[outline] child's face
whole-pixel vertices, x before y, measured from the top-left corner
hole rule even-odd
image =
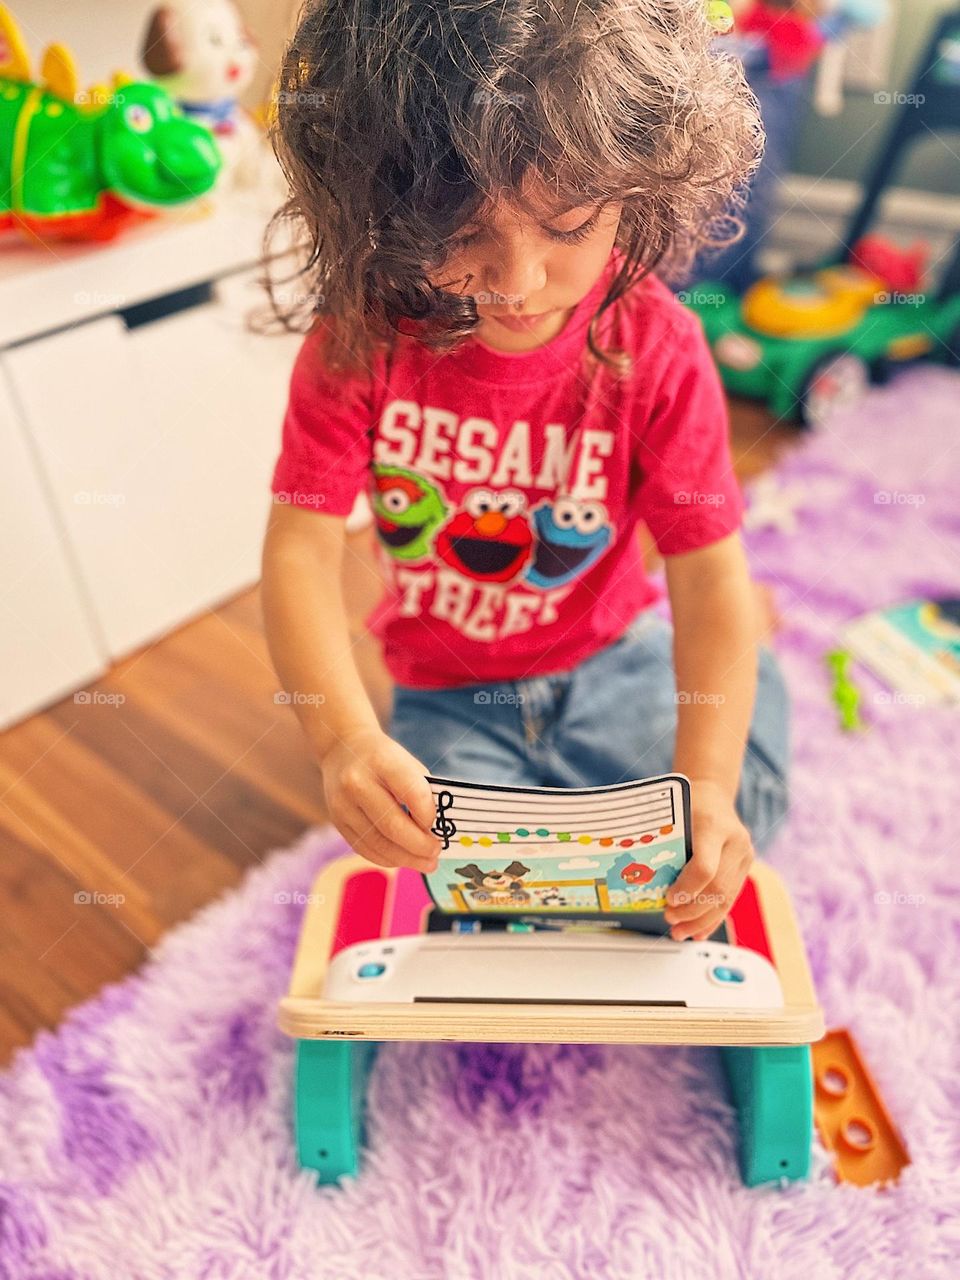
[[[530,183],[528,192],[536,211],[534,216],[505,201],[493,205],[458,234],[445,265],[431,280],[451,292],[474,295],[481,320],[475,335],[491,347],[508,352],[529,351],[548,342],[560,332],[573,309],[590,291],[606,265],[615,241],[622,206],[617,205],[558,208],[539,181]]]

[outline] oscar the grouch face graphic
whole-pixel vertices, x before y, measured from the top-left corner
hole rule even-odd
[[[374,480],[373,504],[378,537],[390,555],[400,560],[416,560],[428,555],[433,535],[446,518],[447,510],[438,490],[418,474],[399,467],[375,464],[373,468]]]

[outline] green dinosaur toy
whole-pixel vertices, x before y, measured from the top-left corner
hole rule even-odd
[[[52,45],[45,53],[38,82],[30,78],[28,55],[13,15],[0,3],[0,231],[17,228],[37,238],[110,239],[127,223],[201,196],[213,187],[223,162],[210,130],[183,117],[171,96],[154,84],[134,82],[118,74],[111,83],[81,94],[72,54],[61,44]]]

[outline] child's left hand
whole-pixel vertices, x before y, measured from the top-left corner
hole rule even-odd
[[[693,856],[667,894],[665,917],[675,940],[693,938],[699,941],[706,939],[728,914],[742,887],[755,854],[750,834],[737,815],[734,804],[726,790],[713,780],[691,780],[691,803]]]

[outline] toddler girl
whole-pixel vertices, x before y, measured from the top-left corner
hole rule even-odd
[[[731,236],[725,211],[756,163],[761,131],[738,65],[713,44],[703,0],[326,0],[308,5],[283,64],[275,141],[293,193],[285,214],[307,231],[306,289],[314,316],[293,371],[264,558],[264,605],[270,650],[318,758],[330,817],[351,845],[373,863],[433,870],[439,849],[427,772],[483,783],[583,787],[679,770],[691,778],[694,857],[671,891],[672,936],[706,938],[723,919],[743,883],[754,849],[767,841],[786,809],[786,696],[771,654],[759,646],[754,597],[739,536],[742,502],[731,466],[725,401],[698,321],[677,302],[660,278],[684,269],[703,245]],[[363,486],[369,493],[390,591],[372,621],[396,686],[392,719],[382,730],[354,663],[341,591],[345,520]],[[657,607],[661,592],[645,571],[637,525],[643,521],[664,559],[672,630]]]

